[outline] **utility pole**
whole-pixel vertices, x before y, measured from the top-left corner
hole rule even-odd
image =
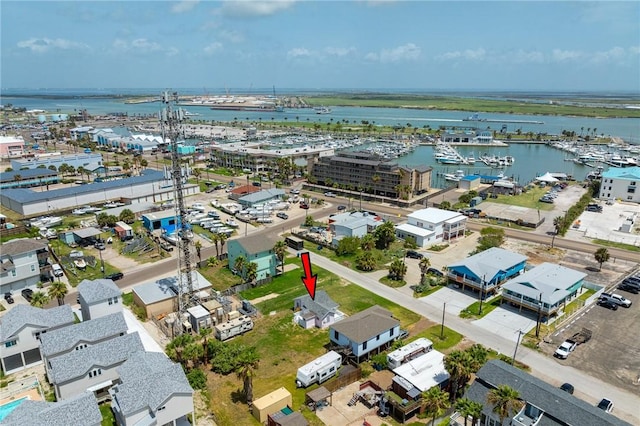
[[[541,325],[541,318],[542,298],[542,294],[541,292],[539,296],[538,307],[538,311],[536,327],[536,338],[538,338]]]
[[[482,307],[484,295],[484,290],[486,283],[486,275],[483,275],[481,286],[480,294],[480,298],[479,315],[482,315]]]
[[[186,178],[186,171],[184,178],[180,155],[178,151],[178,138],[184,138],[184,132],[182,125],[185,119],[184,111],[180,108],[174,109],[179,99],[177,92],[170,93],[166,90],[162,95],[162,102],[164,107],[160,112],[159,116],[163,139],[169,138],[172,162],[171,173],[173,184],[175,204],[176,224],[178,254],[177,258],[178,266],[178,312],[183,315],[194,301],[196,294],[193,283],[191,259],[190,243],[185,228],[187,212],[185,205],[183,190],[183,182]]]
[[[520,342],[520,339],[523,334],[525,334],[522,330],[518,330],[518,336],[514,352],[513,357],[511,363],[511,365],[514,365],[515,360],[517,352],[518,347]]]
[[[444,302],[443,307],[442,321],[441,328],[441,339],[444,339],[444,328],[445,316],[446,306],[446,302]]]

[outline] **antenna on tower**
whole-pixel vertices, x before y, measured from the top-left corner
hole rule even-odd
[[[163,139],[169,138],[171,154],[171,177],[173,182],[175,206],[175,210],[177,221],[176,226],[178,253],[178,311],[182,316],[189,307],[198,302],[193,283],[193,269],[191,263],[191,256],[190,241],[186,227],[187,212],[184,201],[183,188],[188,176],[187,170],[182,167],[177,144],[180,139],[184,140],[184,131],[182,125],[185,120],[184,110],[175,107],[179,99],[178,93],[166,91],[162,95],[163,109],[159,112],[159,117]],[[176,325],[181,326],[181,320]]]

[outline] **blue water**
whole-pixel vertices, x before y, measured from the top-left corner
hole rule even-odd
[[[0,406],[0,422],[5,418],[16,408],[23,402],[28,399],[28,397],[24,397],[14,401],[4,404]]]

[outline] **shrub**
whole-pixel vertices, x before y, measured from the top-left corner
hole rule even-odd
[[[194,389],[206,389],[206,377],[205,373],[201,370],[196,368],[187,373],[186,375],[190,385]]]

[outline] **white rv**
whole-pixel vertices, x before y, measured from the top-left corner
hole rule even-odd
[[[219,324],[214,327],[215,331],[215,337],[220,340],[223,341],[244,333],[253,329],[253,322],[251,318],[247,316],[241,316],[241,317],[232,319],[224,323]]]
[[[315,382],[322,383],[335,375],[342,363],[342,356],[335,351],[331,351],[298,369],[296,379],[296,383],[297,387],[307,387]]]
[[[392,352],[387,355],[387,361],[389,369],[394,369],[409,361],[418,357],[425,353],[430,352],[433,348],[433,343],[428,339],[424,338],[420,338]]]

